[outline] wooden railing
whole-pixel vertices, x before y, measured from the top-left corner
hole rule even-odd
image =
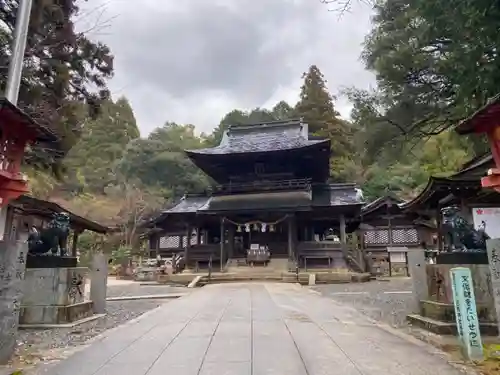
[[[253,192],[276,191],[310,190],[311,186],[311,179],[290,179],[288,180],[266,181],[257,181],[246,183],[231,183],[222,185],[218,185],[211,188],[211,193],[214,195],[226,195],[244,193]]]

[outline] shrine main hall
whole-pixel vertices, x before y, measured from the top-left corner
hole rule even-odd
[[[363,201],[361,192],[354,183],[337,183],[329,181],[331,148],[330,140],[316,137],[308,133],[308,125],[299,120],[290,120],[247,125],[232,125],[225,132],[217,147],[184,151],[188,158],[214,182],[211,188],[202,192],[188,192],[180,201],[150,221],[148,234],[152,256],[169,256],[182,251],[188,268],[197,269],[213,264],[222,270],[229,264],[244,258],[250,249],[267,251],[272,259],[280,259],[288,264],[289,269],[315,264],[337,268],[349,268],[361,271],[355,248],[347,243],[347,235],[357,229]]]

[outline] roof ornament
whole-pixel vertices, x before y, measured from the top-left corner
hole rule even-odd
[[[362,189],[358,188],[355,188],[356,194],[356,200],[357,200],[361,202],[365,201],[364,200],[364,195]]]

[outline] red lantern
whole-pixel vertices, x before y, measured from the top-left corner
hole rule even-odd
[[[495,162],[495,168],[490,169],[487,176],[486,176],[481,179],[481,183],[484,188],[491,188],[500,193],[500,94],[491,100],[482,108],[475,113],[469,118],[465,120],[457,126],[455,130],[460,134],[468,134],[472,133],[483,134],[487,134],[493,158]]]
[[[24,112],[4,98],[0,98],[0,207],[7,205],[11,200],[15,199],[29,191],[27,176],[21,172],[21,165],[25,152],[26,147],[39,142],[43,143],[47,142],[52,143],[57,141],[57,137],[48,129],[38,124]]]

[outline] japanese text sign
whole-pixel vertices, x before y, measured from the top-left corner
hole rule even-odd
[[[465,353],[469,360],[479,360],[483,359],[483,349],[478,318],[471,272],[469,268],[461,267],[450,269],[450,275],[452,283],[452,287],[458,336],[463,346]]]

